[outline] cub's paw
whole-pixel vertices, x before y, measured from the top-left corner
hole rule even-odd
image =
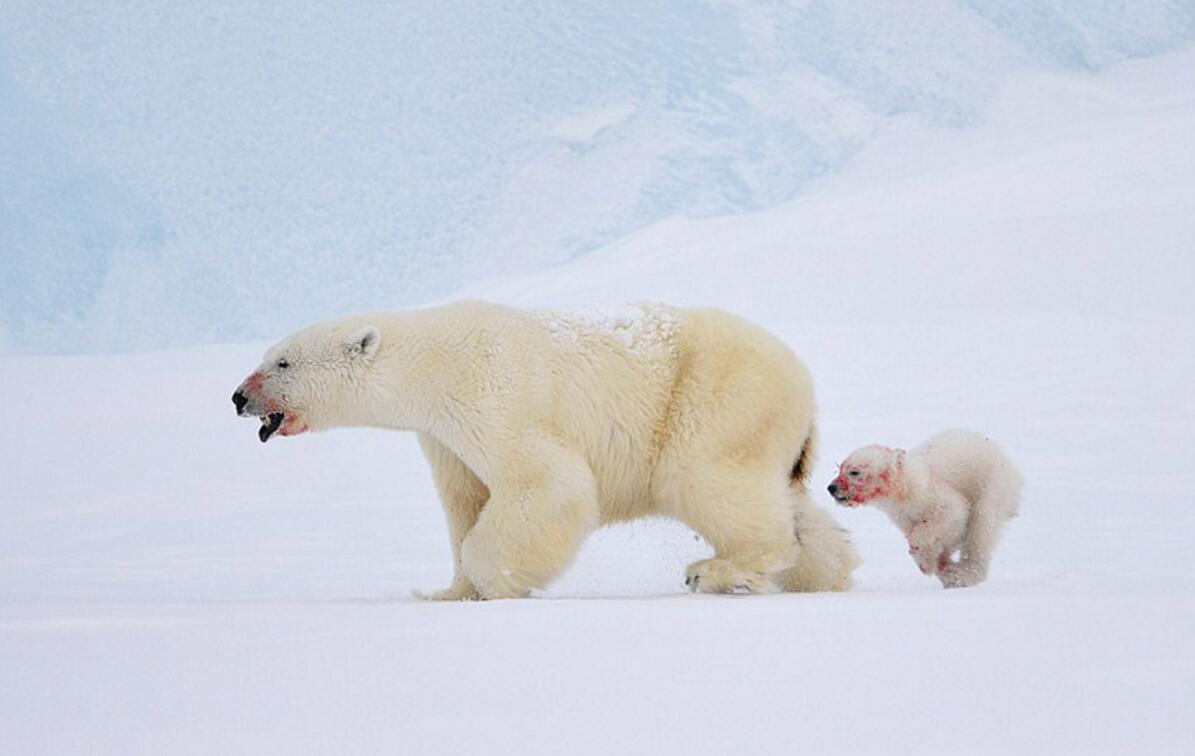
[[[964,562],[952,562],[939,572],[939,578],[943,586],[948,589],[953,588],[970,587],[978,584],[984,580],[985,576],[974,565]]]
[[[713,558],[695,562],[687,568],[685,584],[691,592],[712,593],[770,593],[776,590],[774,585],[767,575],[756,571],[746,570],[727,560],[718,558]]]

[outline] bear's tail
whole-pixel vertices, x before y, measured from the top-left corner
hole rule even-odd
[[[809,482],[815,458],[817,439],[817,429],[816,422],[811,422],[808,433],[791,470],[790,477],[792,484],[804,490]]]

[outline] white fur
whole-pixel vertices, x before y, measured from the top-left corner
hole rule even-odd
[[[280,435],[352,425],[416,431],[430,464],[449,526],[456,569],[451,586],[429,597],[443,599],[518,597],[547,584],[570,564],[585,536],[601,524],[653,515],[672,516],[690,525],[713,545],[716,556],[689,566],[686,583],[702,592],[847,589],[857,560],[845,532],[808,498],[803,477],[813,464],[813,386],[808,372],[787,347],[763,330],[723,311],[642,305],[622,317],[589,318],[521,311],[476,300],[425,310],[355,316],[305,328],[269,350],[261,367],[238,389],[249,399],[241,414],[286,413]],[[803,453],[802,478],[793,477],[794,465]]]
[[[992,555],[1004,523],[1018,513],[1023,480],[1010,460],[993,441],[981,434],[965,430],[949,430],[908,451],[873,445],[856,450],[842,464],[830,491],[840,503],[851,507],[871,502],[887,514],[908,538],[910,553],[924,574],[936,574],[946,588],[974,585],[986,579]]]

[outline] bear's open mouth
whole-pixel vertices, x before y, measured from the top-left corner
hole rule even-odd
[[[262,426],[259,429],[259,440],[264,443],[276,432],[280,429],[285,418],[284,413],[280,412],[273,412],[261,417]]]

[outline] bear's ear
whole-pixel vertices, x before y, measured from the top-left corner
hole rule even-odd
[[[346,350],[350,356],[369,358],[375,354],[380,344],[380,331],[372,325],[363,327],[352,334],[346,344]]]

